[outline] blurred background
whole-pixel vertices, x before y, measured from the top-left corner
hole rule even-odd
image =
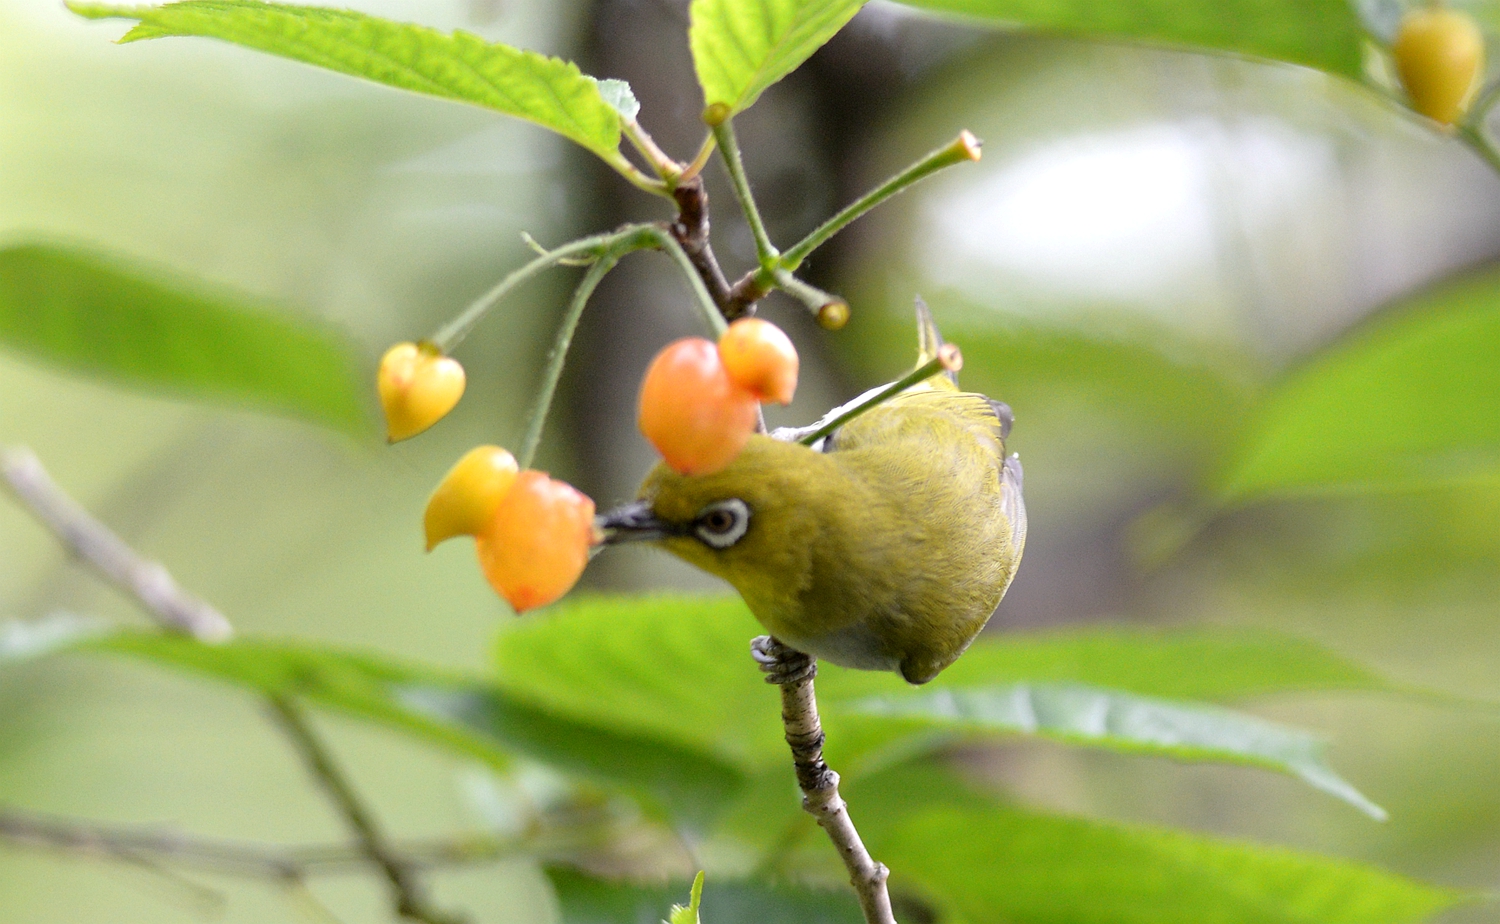
[[[1500,477],[1397,493],[1259,503],[1213,519],[1164,557],[1159,526],[1215,468],[1242,410],[1275,376],[1390,302],[1500,251],[1500,180],[1477,158],[1368,91],[1297,67],[976,29],[874,0],[840,36],[736,123],[772,239],[789,244],[870,185],[967,128],[985,141],[983,162],[951,169],[861,220],[808,263],[808,281],[849,298],[854,320],[838,335],[821,332],[797,303],[772,297],[761,311],[791,332],[805,363],[797,402],[770,422],[800,423],[909,367],[915,352],[912,299],[920,293],[967,358],[963,381],[1014,406],[1031,526],[1025,560],[991,630],[1088,622],[1261,625],[1317,640],[1402,682],[1471,697],[1500,697]],[[50,1],[0,0],[0,234],[6,243],[39,237],[92,244],[258,295],[341,326],[373,362],[390,342],[423,337],[529,256],[522,232],[548,245],[625,221],[670,217],[659,203],[544,130],[472,108],[408,95],[209,41],[176,39],[117,47],[122,23],[86,23]],[[117,389],[0,351],[0,443],[29,445],[78,499],[249,633],[309,637],[483,671],[493,635],[512,621],[458,542],[423,556],[418,522],[426,494],[459,453],[478,442],[516,443],[544,349],[575,270],[559,270],[505,302],[456,353],[470,374],[468,400],[426,437],[391,448],[275,418]],[[1256,712],[1326,732],[1336,768],[1392,813],[1381,825],[1282,776],[1017,743],[959,755],[975,777],[1042,807],[1257,839],[1361,859],[1440,883],[1493,890],[1500,882],[1500,742],[1495,715],[1390,697],[1340,695],[1257,702]],[[112,660],[62,659],[0,671],[0,802],[47,812],[271,842],[338,839],[340,829],[250,695]],[[607,278],[585,316],[540,461],[606,506],[629,497],[654,456],[634,427],[635,384],[652,353],[696,327],[687,286],[662,255],[638,254]],[[689,158],[703,136],[682,0],[361,0],[348,6],[573,58],[591,75],[628,79],[642,103],[641,122],[670,154]],[[0,917],[9,922],[301,921],[282,897],[257,884],[227,884],[227,906],[157,873],[0,845]],[[325,725],[393,831],[413,837],[475,826],[461,783],[473,769],[380,732],[330,719]],[[129,603],[72,562],[21,510],[0,503],[0,621],[68,611],[139,620]],[[537,869],[518,861],[440,877],[438,894],[487,921],[548,922],[555,916]],[[625,548],[597,559],[578,592],[715,585],[667,557]],[[716,165],[709,173],[715,247],[732,279],[752,263],[754,248]],[[318,887],[348,921],[388,917],[380,883],[354,876]],[[1468,908],[1449,920],[1500,920],[1493,908]]]

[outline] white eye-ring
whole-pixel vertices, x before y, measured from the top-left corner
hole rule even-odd
[[[712,548],[725,549],[733,545],[743,537],[748,529],[750,518],[750,511],[746,503],[736,497],[707,505],[694,520],[694,533],[699,539]]]

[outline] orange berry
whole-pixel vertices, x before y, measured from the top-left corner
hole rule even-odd
[[[734,382],[751,393],[761,402],[791,403],[797,384],[799,361],[795,346],[780,328],[760,318],[749,317],[736,320],[718,340],[718,349],[726,371]]]
[[[488,582],[518,613],[556,601],[576,583],[588,562],[590,546],[594,543],[594,502],[567,483],[550,479],[546,473],[530,470],[521,472],[475,539],[480,566]]]
[[[476,535],[489,520],[516,479],[519,467],[512,454],[503,448],[485,445],[471,449],[453,466],[430,496],[424,515],[424,527],[428,552],[447,539],[460,535]]]
[[[1407,13],[1402,19],[1393,46],[1395,64],[1414,110],[1442,124],[1452,125],[1461,120],[1483,74],[1485,49],[1483,35],[1472,17],[1462,11],[1440,8],[1420,8]]]
[[[417,435],[445,416],[461,398],[465,385],[465,372],[457,361],[440,353],[432,345],[403,342],[392,347],[382,356],[377,379],[378,390],[387,425],[389,442],[396,442]]]
[[[684,338],[666,346],[654,359],[643,380],[639,400],[638,423],[641,431],[674,470],[687,475],[711,474],[726,467],[741,452],[758,422],[758,404],[753,394],[733,383],[714,343],[702,338]]]

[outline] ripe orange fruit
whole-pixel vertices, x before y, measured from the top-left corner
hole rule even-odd
[[[758,401],[789,404],[795,392],[798,377],[799,361],[795,347],[785,333],[777,326],[760,318],[746,317],[733,322],[718,340],[718,350],[731,380],[754,395]]]
[[[758,404],[753,394],[737,385],[730,377],[715,344],[703,338],[685,338],[668,345],[656,356],[643,379],[638,406],[638,423],[641,431],[675,471],[690,475],[710,474],[726,467],[743,449],[758,422]]]
[[[519,613],[556,601],[576,583],[588,562],[588,549],[593,543],[595,505],[591,499],[564,482],[551,479],[546,473],[528,470],[517,475],[511,487],[477,535],[476,546],[480,566],[488,582]]]

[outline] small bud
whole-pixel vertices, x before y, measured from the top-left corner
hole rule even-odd
[[[497,446],[479,446],[466,453],[449,471],[431,495],[424,514],[424,528],[428,552],[447,539],[460,535],[477,535],[493,515],[517,477],[518,465],[511,453]]]
[[[827,303],[820,307],[817,314],[817,319],[820,326],[827,330],[834,331],[843,328],[847,323],[850,317],[850,309],[847,303],[840,300],[835,300]]]
[[[460,401],[465,385],[465,372],[457,361],[442,355],[432,344],[404,342],[391,347],[382,357],[377,378],[378,392],[387,423],[388,442],[397,442],[421,433],[446,415]]]
[[[726,103],[718,102],[707,106],[702,115],[703,122],[710,127],[714,127],[723,123],[731,114],[730,108]]]
[[[954,143],[954,148],[960,151],[966,159],[978,162],[981,158],[982,142],[967,130],[962,130]]]

